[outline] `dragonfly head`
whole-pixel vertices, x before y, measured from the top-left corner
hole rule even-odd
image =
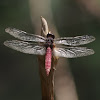
[[[49,31],[47,35],[47,38],[50,37],[54,39],[55,37],[55,35],[54,35]]]

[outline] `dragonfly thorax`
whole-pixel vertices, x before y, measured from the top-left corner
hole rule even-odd
[[[46,40],[46,41],[45,45],[47,49],[49,46],[52,50],[53,46],[53,41],[55,40],[51,37],[48,37]]]
[[[53,46],[53,43],[55,36],[49,32],[47,35],[46,43],[45,44],[46,48],[50,47],[52,50]]]

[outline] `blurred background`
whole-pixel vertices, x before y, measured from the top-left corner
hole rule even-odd
[[[39,77],[37,57],[34,55],[30,55],[21,53],[8,48],[3,45],[4,40],[10,40],[15,38],[9,35],[10,34],[5,33],[5,28],[10,27],[15,27],[15,28],[23,30],[30,33],[35,33],[33,22],[32,24],[30,5],[28,0],[0,0],[0,100],[41,100],[41,92],[40,81]],[[53,17],[55,25],[60,36],[64,37],[70,36],[74,36],[87,34],[88,35],[92,35],[96,37],[96,41],[92,43],[85,45],[86,47],[94,49],[95,53],[95,54],[90,56],[78,58],[76,59],[68,59],[71,71],[74,78],[75,83],[78,96],[79,100],[100,100],[100,47],[100,1],[98,0],[51,0],[52,17]],[[42,1],[42,0],[41,0],[39,4],[40,7]],[[40,17],[36,18],[40,20]],[[31,8],[34,9],[34,6]]]

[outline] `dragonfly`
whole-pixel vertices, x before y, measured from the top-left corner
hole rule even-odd
[[[91,55],[94,54],[94,50],[93,49],[89,49],[86,47],[79,47],[79,45],[82,45],[87,44],[94,41],[96,37],[87,35],[72,37],[65,37],[55,38],[55,35],[54,35],[50,32],[49,31],[46,37],[39,36],[41,35],[30,34],[21,30],[14,28],[9,28],[11,27],[5,29],[5,31],[11,35],[18,39],[21,39],[19,40],[6,40],[4,43],[4,45],[15,50],[19,51],[23,53],[39,55],[44,55],[45,57],[45,65],[46,75],[48,76],[50,72],[51,68],[52,58],[53,56],[56,57],[74,58],[85,56]]]

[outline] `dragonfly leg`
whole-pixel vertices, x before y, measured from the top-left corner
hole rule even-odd
[[[55,66],[54,68],[53,66],[53,70],[56,70]]]

